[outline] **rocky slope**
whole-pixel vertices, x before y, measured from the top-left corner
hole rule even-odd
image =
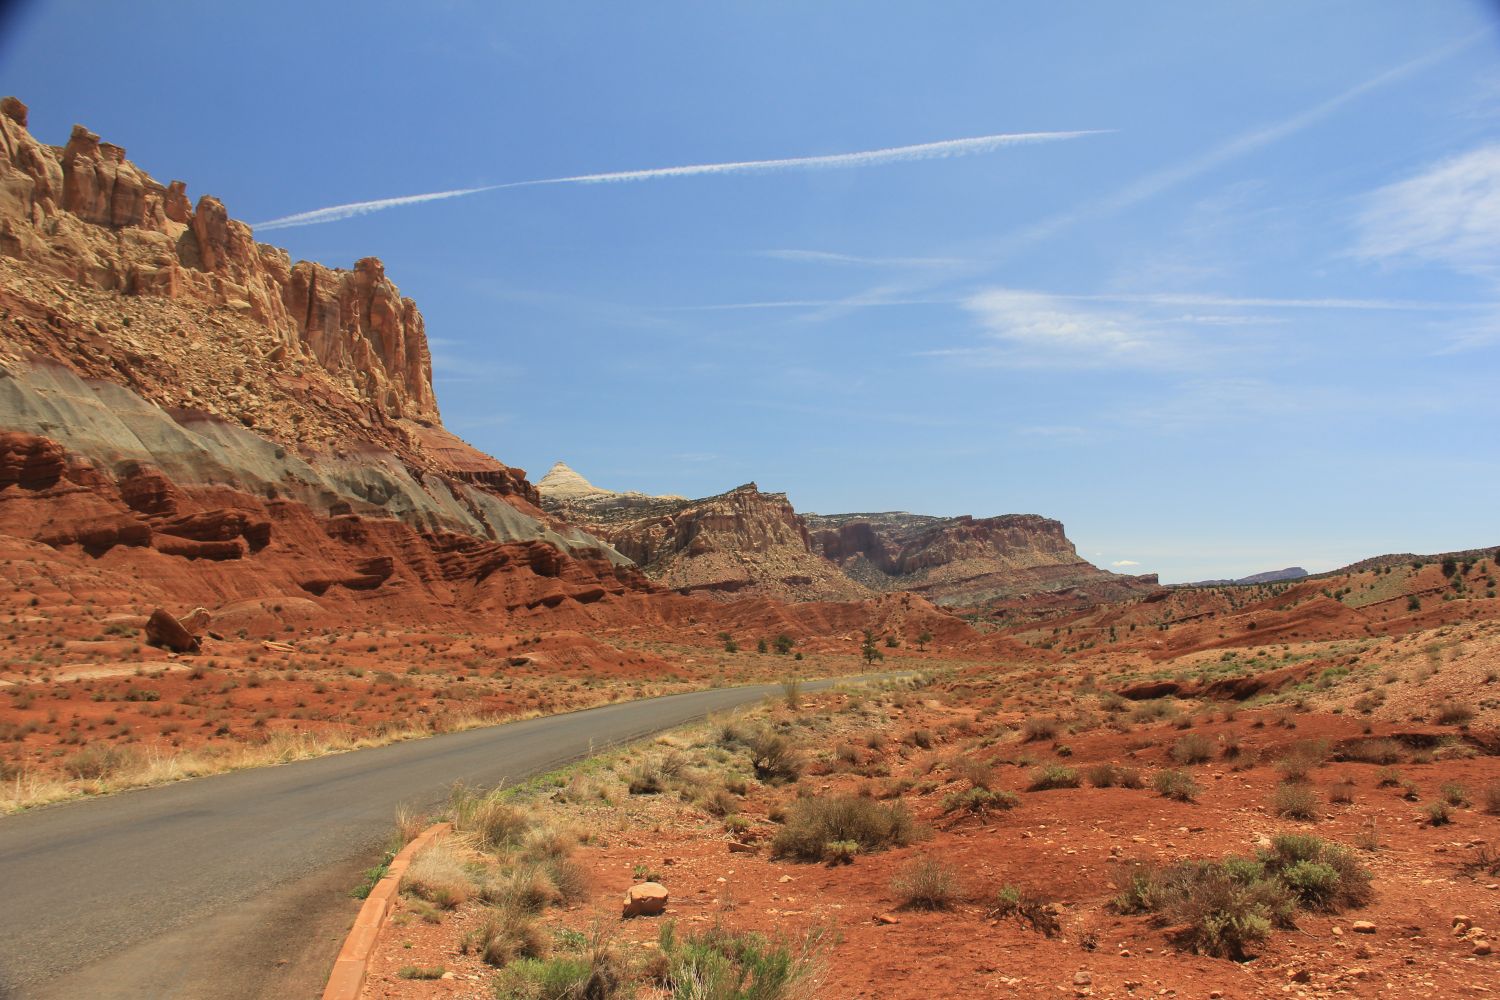
[[[783,493],[762,493],[753,482],[702,500],[617,492],[598,488],[560,462],[538,484],[544,509],[585,528],[639,565],[652,579],[675,590],[724,598],[754,594],[785,600],[853,600],[870,596],[872,591],[842,574],[813,550],[805,526]]]
[[[878,591],[912,591],[944,606],[978,606],[1024,594],[1068,592],[1090,600],[1113,599],[1156,588],[1155,575],[1124,576],[1103,571],[1079,557],[1060,522],[1036,515],[1008,515],[986,518],[966,516],[947,518],[896,512],[864,514],[804,515],[814,549],[859,583]]]

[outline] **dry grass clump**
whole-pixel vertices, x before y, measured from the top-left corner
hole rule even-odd
[[[904,865],[891,882],[891,889],[898,899],[902,908],[933,910],[950,909],[959,896],[958,879],[952,867],[927,855],[920,855]]]
[[[478,849],[493,852],[517,845],[532,827],[532,819],[528,812],[520,807],[506,801],[497,792],[484,794],[459,786],[450,794],[450,807],[455,829],[472,836]]]
[[[1284,783],[1279,785],[1273,793],[1272,806],[1277,815],[1300,820],[1311,821],[1317,819],[1317,799],[1312,789],[1305,785],[1294,783]]]
[[[1441,725],[1449,725],[1466,726],[1471,722],[1475,714],[1474,708],[1466,703],[1454,699],[1450,699],[1438,704],[1434,709],[1435,721]]]
[[[1028,791],[1039,791],[1079,787],[1082,780],[1078,770],[1063,765],[1049,764],[1035,770],[1030,777],[1027,788]]]
[[[1500,816],[1500,780],[1487,784],[1480,794],[1480,800],[1486,813]]]
[[[537,957],[520,957],[507,964],[495,983],[495,995],[506,1000],[621,1000],[635,995],[631,965],[606,934],[596,931],[583,945],[568,953],[545,959]]]
[[[1213,758],[1214,744],[1205,736],[1198,733],[1190,733],[1177,741],[1170,750],[1170,758],[1180,765],[1189,765],[1203,763]]]
[[[823,980],[823,933],[815,930],[800,940],[781,935],[768,936],[751,932],[739,932],[717,925],[679,939],[674,922],[664,924],[658,938],[659,964],[655,978],[671,1000],[811,1000]]]
[[[1326,761],[1328,754],[1327,741],[1315,740],[1303,740],[1293,745],[1285,757],[1278,761],[1276,766],[1283,776],[1283,780],[1289,782],[1307,781],[1311,771]]]
[[[978,787],[972,787],[966,790],[951,793],[942,800],[942,810],[945,814],[964,813],[983,818],[993,811],[1009,810],[1019,805],[1020,799],[1015,795],[1007,791]]]
[[[1194,802],[1203,790],[1187,771],[1173,769],[1158,772],[1152,779],[1153,789],[1165,797],[1181,802]]]
[[[520,959],[538,959],[546,956],[549,940],[545,929],[533,916],[505,908],[499,908],[490,912],[479,926],[467,935],[462,944],[464,954],[476,954],[487,964],[503,968]]]
[[[789,857],[804,861],[826,860],[829,854],[828,845],[838,842],[854,842],[863,854],[911,844],[922,836],[922,832],[903,805],[878,803],[872,799],[848,795],[837,795],[825,798],[806,798],[795,801],[788,811],[784,825],[772,840],[772,857]]]
[[[1023,722],[1022,731],[1022,742],[1036,742],[1054,739],[1059,731],[1060,723],[1057,719],[1047,719],[1039,717],[1032,717]]]
[[[1379,738],[1361,740],[1346,748],[1341,754],[1341,759],[1358,762],[1385,765],[1393,765],[1401,762],[1405,757],[1402,745],[1393,739]]]
[[[412,860],[401,881],[400,889],[444,909],[452,909],[468,900],[474,891],[474,884],[453,844],[446,839],[439,839],[421,850]]]

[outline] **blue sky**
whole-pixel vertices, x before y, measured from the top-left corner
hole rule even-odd
[[[154,176],[222,197],[234,216],[256,223],[350,202],[605,172],[839,154],[998,134],[1101,131],[941,158],[502,189],[262,233],[297,256],[340,266],[373,254],[426,315],[445,422],[475,444],[538,478],[558,457],[610,488],[707,495],[752,479],[810,512],[901,509],[939,514],[1037,512],[1061,519],[1087,559],[1171,581],[1247,573],[1297,563],[1317,571],[1381,552],[1500,544],[1500,26],[1493,5],[1460,1],[1193,3],[669,3],[258,5],[34,3],[2,25],[0,88],[29,102],[34,134],[61,143],[75,120],[122,144]]]

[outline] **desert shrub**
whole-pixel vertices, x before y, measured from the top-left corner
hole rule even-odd
[[[816,931],[801,939],[733,931],[716,925],[679,940],[670,921],[661,930],[658,942],[664,968],[659,979],[672,1000],[801,1000],[811,996],[822,976],[822,939]]]
[[[1012,809],[1019,804],[1019,798],[1012,793],[1002,790],[998,791],[980,787],[972,787],[966,790],[949,794],[942,800],[942,811],[946,814],[963,812],[982,817],[993,811]]]
[[[96,743],[67,758],[63,765],[64,771],[71,777],[81,779],[105,780],[117,774],[133,764],[135,760],[134,755],[127,750]]]
[[[1445,801],[1437,800],[1425,807],[1424,813],[1429,824],[1433,826],[1448,825],[1451,821],[1451,807]]]
[[[1021,730],[1023,742],[1036,742],[1054,739],[1058,732],[1060,724],[1058,720],[1038,717],[1031,717],[1024,722]]]
[[[548,959],[521,957],[506,966],[494,984],[496,1000],[623,1000],[634,995],[630,965],[619,953],[608,938],[596,932],[580,953],[558,956]]]
[[[651,795],[660,794],[666,788],[666,777],[656,762],[648,761],[641,761],[632,769],[627,778],[627,789],[630,795]]]
[[[1120,787],[1130,789],[1140,789],[1145,787],[1145,779],[1139,769],[1129,766],[1120,766],[1116,769],[1115,776],[1116,782]]]
[[[914,858],[900,869],[891,882],[891,888],[903,908],[934,910],[945,910],[950,908],[959,896],[958,881],[952,867],[929,856],[924,855]]]
[[[696,805],[710,816],[721,818],[736,812],[739,808],[739,800],[726,789],[721,787],[713,790],[698,799]]]
[[[1307,780],[1311,771],[1323,763],[1327,757],[1327,746],[1325,742],[1304,740],[1293,745],[1285,757],[1277,762],[1276,767],[1282,774],[1284,781],[1299,782]]]
[[[1066,766],[1049,764],[1035,770],[1031,775],[1027,788],[1028,792],[1080,787],[1082,778],[1077,770]]]
[[[1118,783],[1118,769],[1115,764],[1108,762],[1101,762],[1084,767],[1083,773],[1085,778],[1092,787],[1105,788],[1112,787]]]
[[[1290,818],[1304,820],[1315,820],[1317,816],[1317,799],[1312,789],[1304,785],[1293,783],[1283,783],[1276,788],[1272,800],[1273,810],[1279,815]]]
[[[1475,713],[1473,707],[1460,701],[1450,699],[1441,703],[1435,707],[1435,719],[1438,724],[1445,725],[1466,725],[1472,721]]]
[[[1136,703],[1130,711],[1128,717],[1132,723],[1146,723],[1159,720],[1174,720],[1180,713],[1178,707],[1172,702],[1166,699],[1155,699]]]
[[[1162,770],[1153,777],[1153,789],[1167,798],[1185,802],[1194,802],[1202,789],[1187,771],[1180,770]]]
[[[991,787],[994,778],[993,766],[988,762],[975,757],[964,757],[957,762],[954,768],[955,775],[969,783],[973,789],[987,790]]]
[[[1370,876],[1347,848],[1306,835],[1288,834],[1274,838],[1271,847],[1254,859],[1232,857],[1219,861],[1188,861],[1159,869],[1141,868],[1128,873],[1112,906],[1122,913],[1154,913],[1160,923],[1175,925],[1177,942],[1195,952],[1237,959],[1248,958],[1247,950],[1263,941],[1275,926],[1290,927],[1298,907],[1331,912],[1367,904],[1371,897]]]
[[[480,924],[463,939],[462,949],[465,954],[475,954],[488,965],[504,967],[520,959],[539,959],[547,954],[549,942],[547,934],[541,924],[532,916],[504,908],[498,908],[488,913]]]
[[[1439,794],[1443,802],[1451,806],[1457,807],[1469,804],[1468,792],[1464,786],[1456,782],[1446,782],[1439,787]]]
[[[1241,960],[1249,957],[1249,950],[1266,939],[1274,926],[1290,924],[1296,899],[1280,880],[1265,877],[1263,866],[1239,857],[1223,861],[1186,861],[1161,869],[1139,869],[1130,873],[1113,904],[1121,913],[1153,913],[1160,923],[1176,925],[1175,939],[1181,946],[1198,953]]]
[[[1500,815],[1500,781],[1496,781],[1486,785],[1482,792],[1480,800],[1485,811],[1491,814]]]
[[[1188,765],[1202,763],[1211,759],[1213,755],[1213,743],[1204,735],[1197,733],[1190,733],[1177,741],[1170,750],[1171,760],[1181,765]]]
[[[1336,782],[1330,787],[1329,798],[1331,802],[1347,804],[1354,802],[1354,793],[1356,786],[1352,780],[1345,778]]]
[[[1306,834],[1282,834],[1273,838],[1271,848],[1259,854],[1259,861],[1272,876],[1283,877],[1286,871],[1301,863],[1315,863],[1333,870],[1338,878],[1325,890],[1298,892],[1298,897],[1304,907],[1332,911],[1366,905],[1372,897],[1370,873],[1361,866],[1353,852],[1343,846]]]
[[[769,728],[762,728],[751,735],[746,744],[751,756],[751,763],[759,779],[771,784],[796,782],[801,776],[804,765],[803,757],[792,742],[790,738]]]
[[[816,862],[824,858],[827,843],[838,841],[853,841],[866,853],[909,844],[918,839],[920,832],[909,812],[901,804],[882,804],[871,799],[848,795],[798,799],[788,810],[785,824],[777,833],[772,842],[772,855]]]
[[[466,901],[475,887],[460,858],[449,842],[440,840],[426,847],[413,858],[400,883],[401,890],[442,908],[451,909]]]
[[[1052,937],[1059,933],[1061,928],[1052,902],[1044,896],[1032,890],[1006,884],[1000,887],[986,915],[992,919],[1016,918],[1047,937]]]
[[[1397,768],[1387,766],[1380,769],[1376,774],[1377,787],[1392,787],[1400,785],[1402,781],[1400,772]]]

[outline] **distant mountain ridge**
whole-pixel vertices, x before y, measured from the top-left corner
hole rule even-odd
[[[1190,582],[1179,586],[1197,587],[1251,585],[1301,579],[1310,575],[1306,570],[1298,566],[1294,566],[1278,570],[1267,571],[1236,579],[1222,579]]]
[[[897,512],[819,515],[797,513],[783,493],[762,493],[753,482],[701,500],[616,492],[596,487],[563,463],[557,463],[537,485],[544,510],[607,541],[657,581],[680,590],[728,596],[747,592],[791,600],[855,599],[878,593],[915,591],[939,606],[976,606],[1001,598],[1073,588],[1098,599],[1113,599],[1157,589],[1156,576],[1124,576],[1101,570],[1079,557],[1060,522],[1033,514],[944,517]]]

